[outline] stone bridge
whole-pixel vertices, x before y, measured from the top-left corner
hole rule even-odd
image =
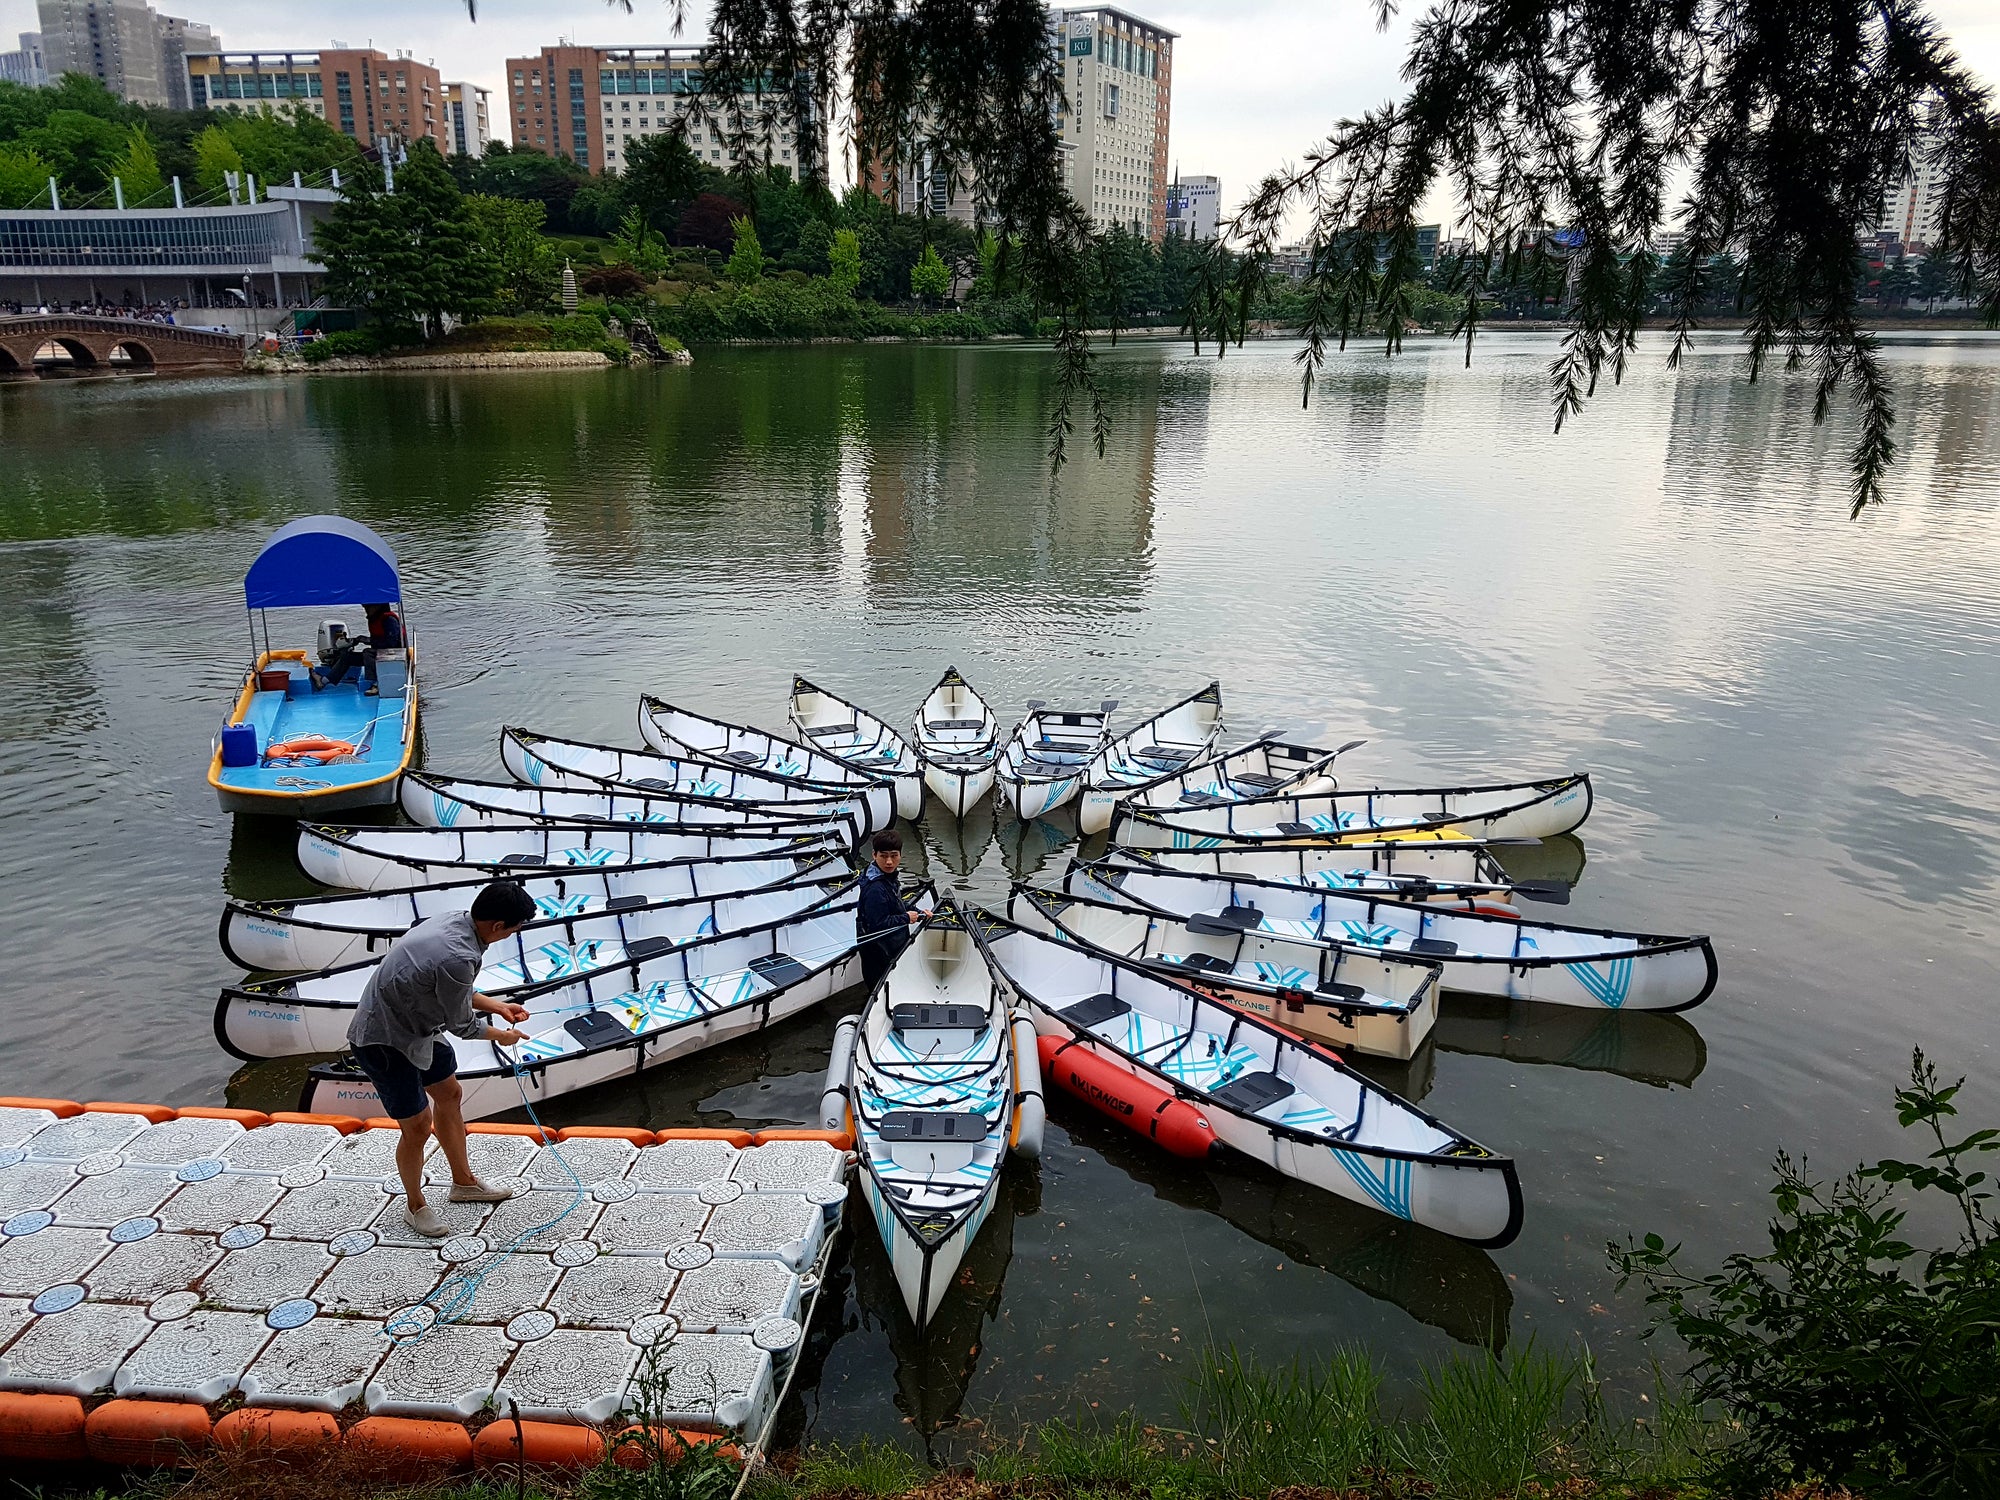
[[[244,356],[243,337],[140,320],[65,314],[0,316],[0,377],[51,373],[138,373],[146,370],[240,369]]]

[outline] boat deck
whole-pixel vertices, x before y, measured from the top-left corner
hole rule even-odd
[[[845,1200],[845,1137],[569,1130],[548,1146],[527,1126],[472,1126],[473,1164],[489,1181],[514,1181],[518,1196],[498,1206],[443,1203],[448,1172],[434,1150],[429,1171],[454,1237],[424,1241],[404,1225],[392,1127],[311,1116],[187,1114],[151,1106],[10,1100],[0,1113],[0,1391],[210,1405],[237,1394],[254,1407],[463,1422],[494,1402],[542,1422],[599,1425],[630,1419],[640,1403],[635,1381],[649,1359],[646,1420],[757,1440],[768,1423],[810,1310],[812,1289]],[[449,1322],[434,1312],[467,1286],[472,1289]]]
[[[374,782],[397,772],[405,757],[407,697],[384,692],[380,697],[364,696],[360,684],[353,679],[313,692],[302,662],[273,662],[272,669],[290,668],[293,682],[290,691],[255,691],[238,722],[254,727],[261,761],[254,766],[220,768],[221,786],[228,791],[302,794]],[[324,764],[312,759],[269,760],[268,748],[307,735],[319,735],[356,744],[357,755]]]

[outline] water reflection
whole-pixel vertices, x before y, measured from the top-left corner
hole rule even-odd
[[[1442,1006],[1430,1040],[1438,1051],[1611,1074],[1658,1087],[1690,1088],[1707,1064],[1707,1048],[1701,1033],[1687,1016],[1636,1011],[1628,1013],[1502,1001],[1454,994]]]

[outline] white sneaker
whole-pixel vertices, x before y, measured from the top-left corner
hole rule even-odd
[[[511,1186],[494,1187],[476,1180],[470,1184],[452,1184],[449,1193],[449,1201],[456,1203],[496,1203],[506,1201],[515,1194]]]
[[[435,1206],[426,1203],[421,1209],[405,1209],[404,1219],[408,1227],[417,1234],[431,1238],[445,1238],[452,1234],[453,1230]]]

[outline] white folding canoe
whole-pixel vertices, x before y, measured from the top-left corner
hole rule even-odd
[[[1437,897],[1423,902],[1396,899],[1368,891],[1341,891],[1238,878],[1182,874],[1108,861],[1072,864],[1064,889],[1183,917],[1198,913],[1249,929],[1336,940],[1441,961],[1447,990],[1588,1008],[1675,1011],[1696,1006],[1712,992],[1718,974],[1711,942],[1706,936],[1660,936],[1545,923],[1496,915],[1482,898]]]
[[[1517,1235],[1524,1209],[1514,1164],[1373,1083],[1326,1051],[1144,966],[981,914],[970,924],[983,951],[1043,1036],[1056,1036],[1196,1104],[1221,1142],[1293,1179],[1484,1247],[1506,1245]]]
[[[478,875],[434,885],[401,890],[265,901],[229,900],[219,924],[219,942],[228,959],[249,971],[288,972],[330,969],[379,955],[412,926],[428,917],[465,910],[494,877]],[[844,850],[830,840],[815,853],[723,855],[718,858],[512,876],[536,903],[539,923],[612,912],[627,912],[658,903],[739,893],[814,880],[835,879],[850,869]]]
[[[955,667],[949,668],[917,710],[911,736],[919,750],[925,784],[954,817],[961,818],[994,788],[1000,745],[1000,726],[988,703],[968,685]]]
[[[1110,740],[1089,760],[1079,804],[1078,827],[1085,836],[1108,829],[1115,805],[1137,791],[1178,777],[1209,758],[1222,728],[1222,699],[1219,681],[1213,683]]]
[[[303,873],[320,884],[359,892],[398,891],[485,876],[545,874],[562,871],[633,868],[738,855],[793,856],[811,860],[848,847],[848,826],[807,826],[789,822],[706,827],[538,822],[450,829],[401,826],[301,825],[296,856]]]
[[[836,879],[731,896],[691,899],[537,923],[488,949],[476,984],[480,992],[493,995],[630,967],[709,937],[753,930],[815,911],[849,891],[853,877],[845,872]],[[214,1016],[214,1033],[226,1052],[250,1060],[341,1051],[353,1012],[383,959],[380,955],[338,968],[228,986],[221,991]]]
[[[761,773],[825,795],[860,795],[866,798],[868,812],[863,834],[888,828],[894,821],[896,791],[888,775],[863,772],[831,755],[762,730],[721,720],[672,705],[652,695],[642,695],[638,719],[642,739],[658,753],[674,757],[689,757]]]
[[[846,830],[850,844],[860,836],[860,827],[851,812],[819,819],[806,812],[760,804],[689,797],[662,796],[607,785],[590,791],[539,787],[413,772],[405,774],[400,794],[403,811],[417,825],[455,828],[546,820],[565,823],[629,823],[683,826],[728,826],[791,823],[805,831],[836,827]]]
[[[1376,890],[1420,901],[1435,895],[1478,896],[1504,906],[1515,896],[1555,904],[1567,904],[1572,887],[1562,880],[1513,880],[1494,856],[1492,842],[1417,842],[1405,841],[1373,843],[1350,841],[1312,845],[1237,846],[1186,850],[1143,850],[1113,846],[1104,857],[1108,860],[1171,872],[1264,880],[1336,890]]]
[[[1287,743],[1267,736],[1210,760],[1191,762],[1187,767],[1096,794],[1102,817],[1090,815],[1085,832],[1098,832],[1108,827],[1119,802],[1137,809],[1168,811],[1186,807],[1202,807],[1279,795],[1302,796],[1333,792],[1339,788],[1331,769],[1337,757],[1367,742],[1354,740],[1335,750]],[[1094,805],[1086,792],[1086,811]]]
[[[799,917],[747,932],[707,939],[618,970],[515,992],[509,998],[529,1007],[528,1039],[512,1049],[446,1035],[440,1043],[454,1049],[467,1118],[483,1118],[521,1107],[522,1089],[534,1104],[641,1071],[768,1028],[847,988],[860,974],[855,951],[856,899],[850,894]],[[366,1118],[382,1115],[381,1101],[364,1075],[345,1061],[313,1066],[301,1094],[300,1110]]]
[[[923,784],[921,761],[913,744],[881,718],[795,674],[789,708],[789,720],[801,739],[865,776],[890,778],[895,789],[896,811],[900,819],[915,820],[922,812]]]
[[[1106,741],[1110,713],[1116,708],[1116,700],[1106,700],[1098,710],[1050,710],[1038,701],[1030,701],[1027,712],[1003,746],[995,770],[996,793],[1003,806],[1011,807],[1021,821],[1032,821],[1074,799],[1082,790],[1086,770]]]
[[[1378,837],[1388,834],[1444,834],[1471,839],[1548,838],[1572,831],[1586,819],[1593,799],[1587,773],[1539,781],[1448,789],[1365,789],[1304,796],[1269,797],[1197,807],[1141,809],[1128,804],[1117,809],[1112,827],[1113,841],[1135,848],[1209,848],[1228,843],[1257,844]]]
[[[1014,1024],[1004,995],[948,898],[920,928],[871,997],[854,1030],[846,1091],[847,1117],[860,1154],[862,1192],[888,1253],[900,1292],[918,1330],[925,1328],[950,1290],[966,1250],[994,1207],[1001,1167],[1017,1136],[1024,1066],[1039,1086],[1033,1023]]]
[[[849,818],[859,828],[872,828],[869,789],[856,787],[844,793],[831,793],[795,782],[694,759],[592,744],[509,727],[501,731],[502,762],[516,781],[525,785],[578,791],[637,792],[652,797],[715,799],[770,811],[775,816],[803,816],[816,819]]]
[[[1031,930],[1062,937],[1161,970],[1173,978],[1310,1040],[1407,1062],[1430,1033],[1437,1017],[1442,972],[1439,963],[1350,944],[1251,929],[1200,914],[1181,917],[1111,901],[1016,885],[1007,908],[1010,919]]]

